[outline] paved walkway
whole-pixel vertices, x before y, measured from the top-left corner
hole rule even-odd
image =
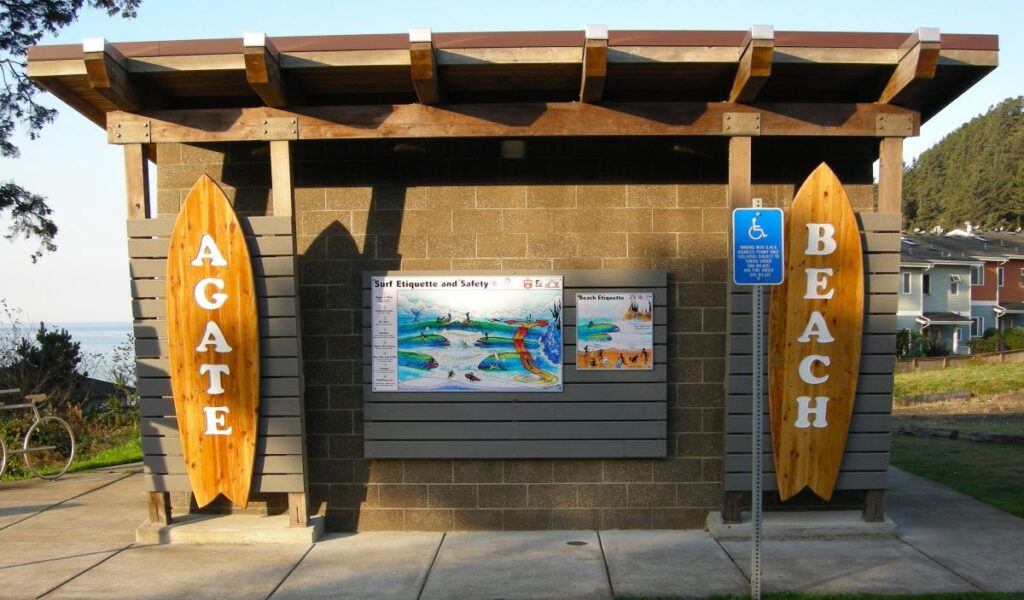
[[[315,545],[143,546],[134,544],[134,529],[145,519],[146,506],[142,480],[137,472],[112,470],[70,476],[56,483],[33,481],[0,486],[0,598],[175,598],[260,599],[351,598],[424,599],[463,598],[610,598],[614,596],[697,596],[746,593],[749,543],[716,541],[703,531],[597,531],[490,533],[409,533],[331,534]],[[787,590],[876,593],[986,591],[1024,591],[1024,521],[895,468],[890,474],[889,514],[898,524],[899,540],[769,541],[764,546],[764,586],[767,591]]]

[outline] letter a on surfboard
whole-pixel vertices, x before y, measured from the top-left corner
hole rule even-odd
[[[246,505],[249,495],[255,454],[259,397],[259,340],[252,267],[242,229],[225,195],[213,180],[204,175],[192,188],[177,217],[168,250],[166,308],[172,392],[185,466],[197,504],[204,507],[221,494],[238,506]]]
[[[861,239],[854,212],[840,181],[826,164],[822,163],[801,186],[785,217],[785,283],[771,289],[768,354],[770,424],[776,476],[780,498],[786,500],[806,487],[825,500],[831,498],[844,452],[855,399],[860,360],[863,327],[864,283]]]

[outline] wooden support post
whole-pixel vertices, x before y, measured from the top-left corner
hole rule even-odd
[[[865,522],[880,522],[884,520],[884,496],[885,490],[866,490],[863,512],[862,515]]]
[[[149,492],[149,520],[150,524],[166,526],[171,524],[171,505],[169,492]]]
[[[737,524],[741,523],[741,516],[744,505],[745,492],[732,491],[725,494],[725,502],[722,517],[724,523],[731,524]]]
[[[273,202],[272,212],[274,216],[293,216],[293,197],[290,152],[290,141],[270,141]]]
[[[903,139],[899,137],[887,137],[882,139],[880,143],[879,162],[878,212],[893,213],[902,212],[903,143]]]
[[[751,157],[752,137],[738,136],[729,138],[728,200],[730,209],[747,207],[751,206]]]
[[[127,219],[145,219],[150,218],[151,214],[149,198],[149,184],[148,173],[147,144],[135,143],[124,145],[127,205]]]
[[[411,77],[420,104],[428,105],[440,103],[442,95],[438,78],[437,62],[432,41],[432,32],[430,28],[414,28],[409,31]]]
[[[243,51],[246,75],[248,83],[267,106],[278,108],[288,105],[288,95],[277,57],[278,54],[270,39],[263,33],[246,33],[243,37]]]
[[[304,527],[308,525],[308,508],[307,495],[302,492],[290,492],[288,495],[288,508],[290,524],[291,527]]]
[[[588,25],[585,29],[585,33],[580,101],[593,103],[601,101],[603,93],[607,71],[608,27],[603,25]]]
[[[752,27],[747,37],[747,44],[740,58],[734,83],[729,96],[729,102],[749,103],[754,101],[765,83],[771,74],[774,48],[774,31],[772,26],[762,25]]]

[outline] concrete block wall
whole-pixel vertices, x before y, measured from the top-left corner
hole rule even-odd
[[[485,530],[603,528],[702,528],[707,511],[721,509],[725,430],[724,384],[726,367],[727,149],[725,139],[530,139],[525,160],[501,159],[498,140],[296,142],[292,144],[300,287],[310,485],[314,511],[325,513],[330,530]],[[663,269],[669,271],[669,456],[664,459],[594,460],[369,460],[362,458],[362,323],[360,277],[364,270],[542,271],[567,269]],[[242,214],[265,214],[269,209],[269,167],[265,143],[225,145],[169,145],[158,148],[158,213],[173,215],[193,182],[204,172],[223,182],[230,198]],[[860,145],[828,147],[822,154],[833,153],[858,207],[871,209],[871,162]],[[772,176],[756,182],[754,193],[770,205],[786,205],[794,194],[794,180]]]

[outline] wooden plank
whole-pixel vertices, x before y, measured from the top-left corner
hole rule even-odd
[[[259,237],[246,237],[246,243],[251,256],[267,257],[274,256],[293,256],[293,245],[291,236],[261,236]],[[168,247],[169,238],[129,238],[128,243],[129,258],[166,258]]]
[[[288,357],[286,358],[262,358],[257,362],[261,376],[266,378],[293,377],[298,376],[298,361],[294,358]],[[172,369],[171,360],[163,358],[140,358],[136,360],[137,374],[139,378],[152,378],[167,377]],[[196,385],[205,389],[206,382],[199,381]]]
[[[127,215],[129,219],[148,219],[151,215],[151,211],[149,199],[149,177],[147,153],[147,144],[125,144],[124,149],[124,156],[126,183]]]
[[[264,493],[289,492],[303,491],[305,483],[304,475],[262,475],[257,473],[253,475],[251,488],[253,492]],[[143,473],[144,489],[156,491],[179,492],[188,492],[193,490],[186,474],[161,474]]]
[[[853,432],[847,437],[846,452],[852,452],[889,451],[890,445],[890,433],[863,433]],[[726,453],[731,454],[736,453],[740,454],[745,453],[749,454],[751,450],[751,436],[747,434],[729,433],[726,439]],[[771,446],[770,435],[766,433],[763,439],[763,447],[767,448]]]
[[[292,235],[292,225],[291,218],[276,216],[251,216],[238,218],[240,224],[246,237],[282,235]],[[127,220],[128,237],[170,237],[175,221],[175,217],[164,217],[146,220]]]
[[[880,207],[878,212],[861,212],[857,213],[857,219],[862,231],[873,232],[892,232],[897,233],[901,230],[902,224],[902,215],[900,211],[884,210]]]
[[[751,103],[756,99],[761,89],[771,75],[774,46],[774,30],[770,27],[761,27],[751,30],[747,44],[740,57],[738,66],[732,89],[728,98],[729,102]]]
[[[924,82],[934,79],[941,49],[941,40],[938,28],[919,28],[916,32],[910,35],[900,48],[900,55],[898,64],[880,96],[878,102],[904,105],[914,94],[914,89]]]
[[[641,293],[649,293],[653,294],[655,307],[666,307],[668,303],[668,290],[664,287],[649,287],[647,288],[616,288],[613,292],[626,294]],[[566,288],[563,297],[563,306],[576,308],[576,298],[577,294],[582,294],[608,292],[608,288],[577,288]],[[362,289],[363,306],[370,306],[371,300],[371,292],[367,289]]]
[[[299,381],[297,377],[284,377],[280,378],[262,378],[260,382],[260,392],[261,398],[288,396],[296,396],[300,393]],[[153,397],[168,396],[172,395],[169,377],[140,377],[137,386],[140,395]]]
[[[101,38],[88,38],[83,44],[83,55],[89,86],[105,98],[119,110],[128,111],[140,110],[143,106],[142,95],[134,83],[125,66],[126,60],[116,48]]]
[[[259,410],[259,416],[301,416],[303,412],[301,402],[298,397],[271,397],[261,399]],[[143,397],[139,399],[140,416],[145,417],[173,417],[175,414],[173,400],[168,397]]]
[[[290,142],[286,140],[276,140],[269,142],[270,148],[272,179],[272,210],[274,216],[293,218],[293,200],[292,171],[290,147]],[[291,246],[289,254],[293,254],[295,249]]]
[[[596,458],[665,457],[667,443],[663,440],[589,440],[555,441],[520,440],[494,441],[393,441],[367,440],[363,446],[366,458],[406,458],[412,456],[419,458],[463,458],[484,459],[507,458]]]
[[[732,209],[747,207],[751,206],[751,138],[743,136],[729,137],[728,205]],[[726,281],[731,281],[732,277],[730,273]]]
[[[864,414],[853,414],[850,420],[850,432],[869,433],[889,432],[891,421],[891,414],[882,414],[866,413]],[[727,431],[731,433],[748,434],[752,431],[751,415],[727,415]],[[768,417],[762,420],[766,431],[768,428]]]
[[[295,277],[290,276],[282,277],[257,277],[254,281],[255,290],[257,298],[272,297],[292,297],[296,295]],[[136,279],[131,281],[131,292],[132,298],[164,298],[166,291],[166,279],[161,278],[157,279]],[[281,238],[269,238],[273,239],[283,239]]]
[[[892,394],[858,394],[855,399],[854,406],[854,414],[879,413],[890,413],[892,405]],[[727,414],[732,415],[750,415],[752,400],[750,394],[731,394],[727,396]]]
[[[288,509],[290,526],[295,527],[305,527],[308,523],[308,502],[306,492],[298,493],[292,492],[288,494]]]
[[[258,323],[261,340],[269,337],[297,337],[297,323],[295,317],[267,317],[260,318]],[[167,338],[166,321],[161,319],[136,320],[133,330],[136,337],[141,339],[160,338]]]
[[[148,506],[149,510],[149,523],[154,525],[163,526],[171,525],[171,505],[169,492],[149,492],[148,496],[149,498]]]
[[[275,49],[271,40],[261,33],[245,34],[243,41],[243,51],[246,79],[250,86],[268,107],[282,108],[288,104],[288,95]]]
[[[296,299],[292,297],[278,297],[274,298],[256,298],[257,315],[264,318],[273,317],[295,317],[297,313],[296,308]],[[161,319],[166,317],[166,301],[162,299],[141,299],[132,301],[132,310],[134,319],[138,320],[145,319]]]
[[[844,455],[840,467],[840,471],[887,471],[889,466],[889,452],[869,452],[865,453],[855,452],[849,452]],[[730,454],[725,457],[725,473],[751,473],[752,456],[748,454]],[[763,454],[763,461],[764,471],[774,473],[774,464],[771,452]]]
[[[887,137],[880,140],[879,161],[878,210],[890,213],[898,213],[902,211],[903,152],[903,139],[896,137]]]
[[[579,97],[581,102],[597,103],[602,100],[607,71],[608,37],[607,28],[603,28],[603,35],[596,27],[592,33],[589,26],[588,31],[584,41],[582,63],[581,89]]]
[[[254,464],[255,472],[261,474],[303,474],[303,459],[301,455],[257,455]],[[184,459],[181,455],[149,455],[144,457],[144,467],[146,473],[163,474],[186,474]]]
[[[507,402],[461,403],[442,402],[380,403],[366,401],[364,405],[364,421],[576,421],[590,421],[665,420],[667,411],[665,402],[641,402],[635,401],[607,402],[531,403]]]
[[[301,435],[301,426],[299,417],[259,417],[258,424],[259,436],[286,436]],[[178,419],[174,417],[150,418],[146,417],[141,419],[140,429],[143,436],[170,436],[179,437],[179,426]]]
[[[913,124],[907,135],[919,134],[920,118],[916,112],[886,104],[862,103],[767,103],[754,106],[722,102],[702,103],[604,103],[600,105],[574,102],[561,103],[522,103],[460,104],[458,111],[420,104],[305,107],[286,111],[267,107],[157,111],[137,113],[113,112],[107,116],[108,143],[119,143],[116,133],[118,124],[149,120],[151,127],[151,143],[248,141],[264,139],[262,125],[267,118],[293,118],[298,120],[299,139],[444,138],[469,137],[617,136],[721,136],[723,115],[728,112],[761,113],[761,136],[837,136],[876,137],[878,115],[908,116]]]
[[[300,436],[275,436],[271,437],[259,436],[256,442],[256,455],[287,454],[302,455],[304,451],[304,438]],[[175,435],[167,436],[142,436],[142,448],[145,455],[181,455],[182,451],[179,438]]]
[[[560,393],[469,392],[442,395],[445,403],[521,403],[525,404],[540,403],[590,402],[597,400],[611,402],[665,402],[667,396],[666,385],[661,383],[591,383],[581,382],[567,387]],[[399,392],[371,392],[371,385],[363,385],[363,397],[367,405],[386,402],[409,403],[424,403],[432,406],[440,401],[437,394],[423,394]]]
[[[426,105],[437,104],[442,101],[442,94],[438,76],[438,65],[430,30],[425,28],[417,28],[410,31],[409,56],[411,78],[419,103]]]
[[[849,472],[839,472],[834,489],[843,490],[851,489],[856,490],[884,488],[886,484],[886,471],[851,471]],[[733,473],[726,473],[724,485],[726,491],[750,490],[751,474]],[[762,480],[765,490],[777,490],[776,476],[772,473],[766,473]]]
[[[665,421],[560,421],[512,422],[476,422],[469,424],[462,422],[407,421],[403,422],[389,422],[369,421],[364,424],[364,439],[369,440],[528,440],[662,439],[666,436]]]
[[[294,258],[289,256],[282,257],[255,257],[251,260],[254,277],[260,277],[289,276],[294,275]],[[130,259],[130,266],[131,277],[135,278],[146,277],[164,277],[166,273],[166,259]]]

